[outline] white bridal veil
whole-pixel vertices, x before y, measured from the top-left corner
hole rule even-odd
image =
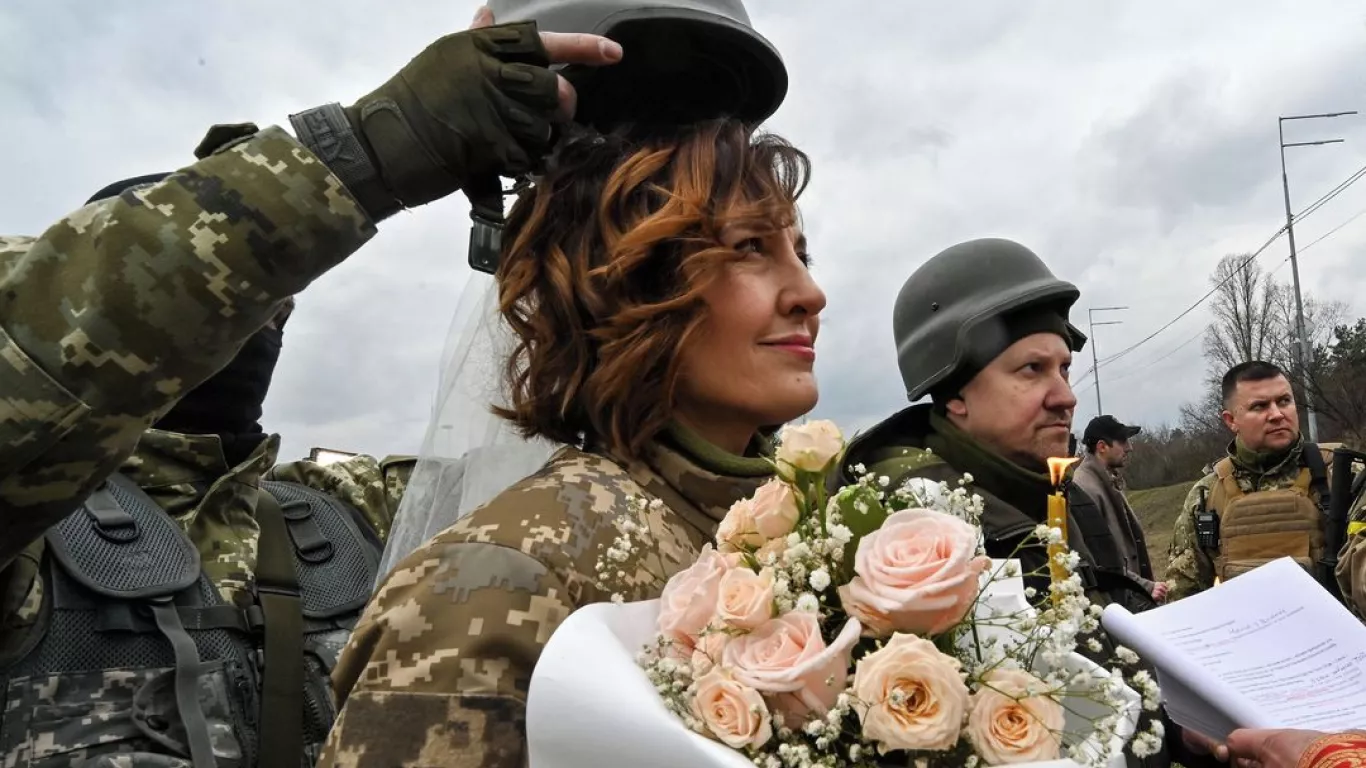
[[[489,405],[503,402],[502,376],[504,364],[514,345],[511,330],[497,313],[496,284],[492,276],[473,271],[457,303],[443,353],[437,395],[417,463],[403,497],[380,564],[379,577],[381,581],[398,562],[424,542],[508,487],[538,469],[560,445],[546,441],[522,439],[507,422],[491,414]]]

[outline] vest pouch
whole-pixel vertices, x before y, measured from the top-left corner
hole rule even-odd
[[[1253,493],[1233,499],[1220,514],[1220,549],[1215,561],[1216,571],[1222,580],[1227,580],[1276,559],[1289,556],[1306,569],[1312,569],[1314,561],[1322,551],[1324,539],[1322,513],[1310,498],[1292,489],[1280,489]]]
[[[8,706],[0,725],[0,746],[5,754],[19,758],[12,764],[32,768],[90,768],[103,765],[140,768],[191,766],[175,699],[174,668],[109,670],[45,675],[11,680],[7,692]],[[242,749],[234,733],[241,726],[228,698],[240,672],[216,662],[204,664],[198,680],[199,699],[210,730],[213,752],[220,768],[242,766]],[[96,748],[102,753],[117,753],[91,757],[87,755]],[[115,759],[114,763],[99,763],[103,758]]]

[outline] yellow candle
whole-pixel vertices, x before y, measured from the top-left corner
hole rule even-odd
[[[1047,523],[1050,528],[1055,528],[1062,531],[1062,539],[1058,542],[1050,541],[1047,547],[1051,583],[1057,585],[1066,579],[1067,575],[1066,569],[1058,560],[1058,555],[1064,555],[1068,551],[1067,538],[1067,504],[1066,497],[1058,492],[1048,495],[1048,512]],[[1061,601],[1062,595],[1055,591],[1052,595],[1053,602],[1057,604]]]
[[[1061,540],[1057,542],[1050,541],[1047,547],[1049,561],[1050,583],[1055,586],[1066,580],[1068,574],[1066,568],[1058,561],[1060,556],[1064,556],[1070,551],[1067,543],[1068,523],[1068,505],[1063,485],[1068,467],[1076,462],[1077,458],[1049,458],[1048,463],[1053,492],[1048,496],[1047,515],[1047,525],[1062,532]],[[1055,590],[1052,594],[1052,599],[1055,605],[1061,603],[1062,595]]]

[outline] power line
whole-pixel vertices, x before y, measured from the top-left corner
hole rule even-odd
[[[1358,212],[1304,247],[1298,250],[1301,255],[1310,248],[1328,238],[1366,214],[1366,209]],[[1288,255],[1270,272],[1273,274],[1290,261]]]
[[[1346,180],[1311,204],[1299,214],[1293,217],[1293,222],[1297,223],[1315,212],[1325,204],[1366,175],[1366,166],[1355,172]]]
[[[1287,229],[1282,226],[1278,231],[1253,253],[1244,259],[1236,269],[1230,271],[1228,276],[1218,283],[1199,299],[1173,318],[1153,332],[1138,342],[1099,362],[1096,368],[1110,364],[1128,355],[1154,338],[1196,309],[1213,295],[1225,284],[1275,242]]]
[[[1149,373],[1153,367],[1165,360],[1169,359],[1179,351],[1205,335],[1205,329],[1202,329],[1184,341],[1176,347],[1128,372],[1111,377],[1110,381],[1120,381],[1142,373]]]
[[[1221,281],[1190,306],[1146,337],[1115,354],[1098,361],[1073,386],[1079,385],[1098,373],[1098,368],[1106,366],[1121,359],[1153,339],[1199,307],[1242,270],[1246,267],[1285,233],[1288,227],[1283,226],[1259,248],[1245,259]],[[1303,211],[1292,218],[1292,222],[1297,222],[1317,211],[1329,201],[1333,199],[1366,175],[1366,165],[1312,203]],[[1325,239],[1321,237],[1310,245]],[[1341,229],[1346,223],[1332,230]]]
[[[1113,377],[1110,381],[1121,381],[1132,377],[1140,373],[1146,373],[1155,365],[1167,359],[1196,340],[1204,336],[1206,330],[1202,328],[1194,335],[1184,341],[1176,347],[1157,357],[1142,363],[1136,368]],[[1327,239],[1366,214],[1366,209],[1358,212],[1299,250],[1301,255],[1310,248]],[[1096,372],[1093,368],[1089,368],[1077,381],[1072,383],[1073,388],[1079,388],[1085,385]],[[1288,256],[1267,274],[1273,274],[1290,261]],[[1102,366],[1107,361],[1102,361]]]

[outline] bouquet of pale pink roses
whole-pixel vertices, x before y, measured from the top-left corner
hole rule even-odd
[[[1099,631],[1099,609],[1089,603],[1075,574],[1051,586],[1056,596],[1035,609],[1014,560],[991,560],[983,551],[978,521],[983,502],[964,487],[920,481],[892,490],[885,479],[867,476],[831,495],[826,490],[846,446],[838,429],[827,421],[787,427],[780,436],[775,479],[733,506],[694,565],[668,579],[655,609],[652,638],[637,660],[665,708],[690,731],[727,746],[761,768],[790,766],[995,765],[1071,760],[1093,766],[1122,765],[1125,742],[1140,756],[1158,751],[1162,725],[1135,736],[1139,705],[1156,710],[1158,693],[1149,676],[1139,672],[1128,687],[1116,668],[1109,671],[1076,653],[1078,638]],[[599,562],[599,578],[609,590],[615,563],[652,544],[643,501],[617,523],[620,535]],[[1045,542],[1062,534],[1042,526],[1033,534]],[[1057,556],[1067,573],[1077,564],[1075,554]],[[535,766],[536,722],[528,722]],[[1137,661],[1120,647],[1119,661]]]

